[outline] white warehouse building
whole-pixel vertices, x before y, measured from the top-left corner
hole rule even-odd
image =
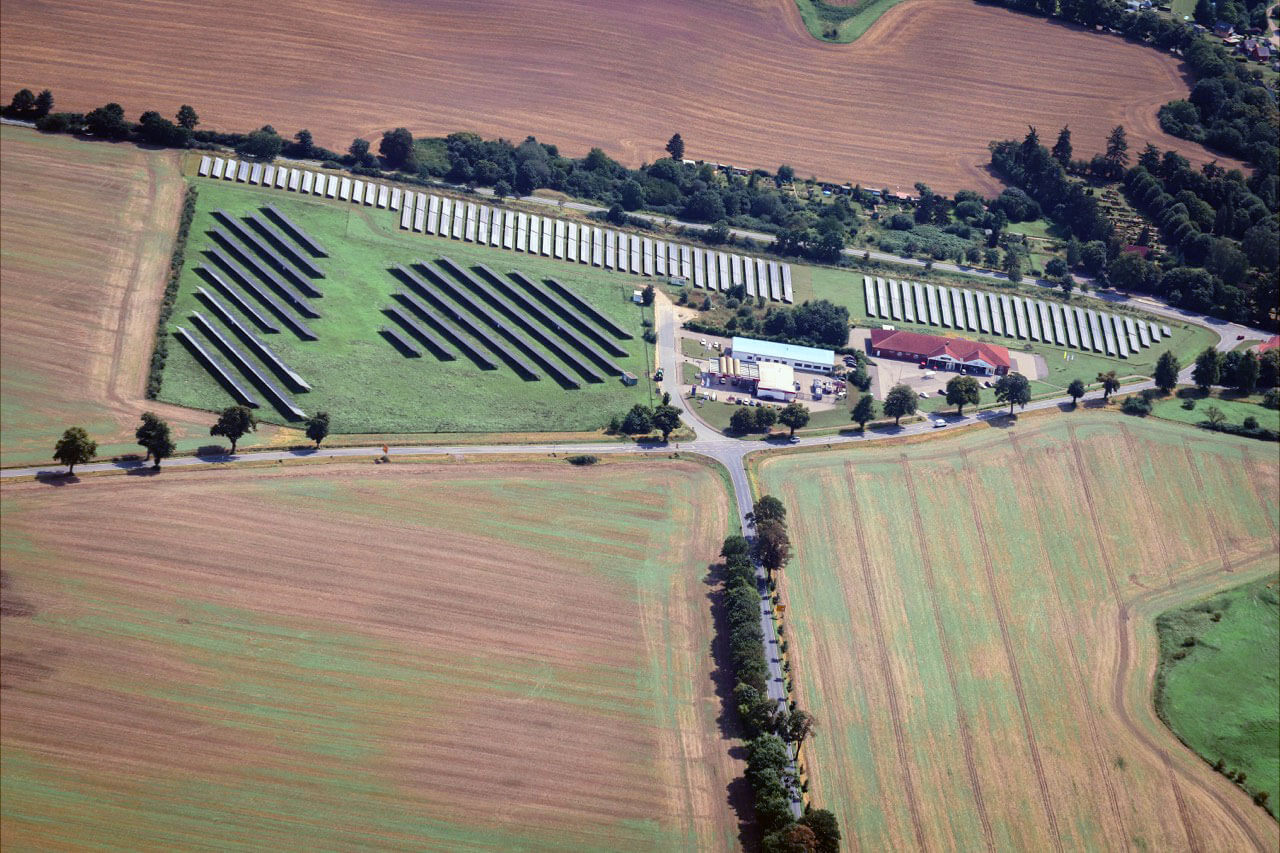
[[[732,340],[732,356],[744,362],[771,363],[784,364],[798,370],[830,374],[833,370],[835,353],[831,350],[765,341],[735,336]]]

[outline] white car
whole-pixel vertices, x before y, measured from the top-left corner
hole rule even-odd
[[[940,419],[934,419],[932,422],[932,427],[936,429],[937,428],[943,428],[947,426],[947,421]]]

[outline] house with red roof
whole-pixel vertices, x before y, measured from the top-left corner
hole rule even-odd
[[[1011,363],[1007,347],[974,341],[968,339],[943,337],[903,330],[875,329],[871,331],[870,356],[915,361],[928,368],[954,371],[980,375],[1002,375],[1009,372]]]
[[[1257,353],[1260,355],[1270,350],[1280,347],[1280,335],[1275,335],[1264,341],[1256,347]]]

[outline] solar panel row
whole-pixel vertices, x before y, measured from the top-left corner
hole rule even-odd
[[[234,398],[243,405],[255,408],[259,408],[259,403],[239,381],[233,376],[229,367],[209,351],[192,335],[185,328],[177,327],[174,331],[174,335],[185,342],[194,352],[196,356],[228,389]]]
[[[1124,358],[1158,342],[1160,333],[1155,324],[1109,313],[1088,311],[1041,300],[948,287],[904,282],[863,275],[863,294],[867,317],[887,319],[1002,335],[1078,349],[1090,350]]]
[[[286,414],[292,419],[299,420],[306,417],[305,413],[231,341],[210,321],[198,312],[192,312],[190,316],[194,324],[201,328],[236,365],[244,376],[248,377]]]
[[[424,218],[401,213],[400,228],[510,249],[646,276],[682,277],[703,288],[725,291],[737,286],[748,286],[750,297],[757,294],[777,301],[794,302],[791,265],[694,248],[694,254],[686,263],[677,259],[690,248],[642,236],[591,227],[574,222],[520,212],[515,212],[440,196],[419,194],[419,211],[425,197],[431,202]],[[750,274],[753,262],[758,265],[757,275]],[[393,195],[390,209],[398,209]]]
[[[307,277],[286,261],[274,248],[269,245],[254,231],[245,226],[233,216],[222,210],[215,210],[214,214],[240,242],[256,250],[259,256],[264,259],[293,281],[306,296],[319,298],[324,295],[311,284]]]
[[[203,300],[209,305],[222,321],[232,328],[257,354],[265,362],[288,382],[295,391],[307,392],[311,390],[311,386],[286,364],[270,347],[243,324],[231,309],[224,304],[213,294],[202,287],[196,290]]]
[[[258,282],[256,278],[248,273],[218,249],[211,247],[205,251],[222,269],[261,302],[271,308],[273,312],[301,338],[305,340],[316,340],[317,336],[282,303]]]

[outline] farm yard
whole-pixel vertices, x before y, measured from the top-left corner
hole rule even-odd
[[[258,403],[261,417],[287,423],[315,410],[330,411],[335,433],[390,433],[596,430],[637,402],[651,403],[652,348],[643,339],[642,321],[651,322],[652,312],[631,303],[638,279],[540,257],[400,230],[401,212],[350,203],[352,181],[305,171],[305,183],[293,191],[197,178],[199,201],[171,327],[178,331],[165,367],[160,399],[212,411],[237,401]],[[310,184],[318,179],[341,189],[321,194]],[[621,382],[625,373],[638,377],[633,387]]]
[[[727,786],[742,772],[719,725],[705,572],[729,523],[722,479],[693,462],[607,463],[586,469],[548,463],[343,464],[95,479],[63,491],[38,482],[5,486],[3,497],[3,830],[7,847],[45,849],[92,845],[123,850],[181,846],[193,839],[224,850],[251,847],[491,850],[732,849],[738,835]]]
[[[1107,310],[1107,304],[1080,296],[1065,304],[1058,292],[1040,288],[1007,288],[992,290],[957,285],[954,281],[939,282],[893,278],[882,273],[868,276],[861,273],[815,267],[797,271],[797,298],[825,298],[848,307],[854,323],[875,328],[887,323],[896,328],[994,343],[1043,356],[1048,373],[1041,380],[1061,392],[1075,377],[1091,384],[1098,373],[1113,370],[1120,376],[1151,376],[1160,353],[1171,350],[1184,366],[1193,362],[1195,355],[1216,341],[1214,334],[1201,326],[1175,323],[1153,316]]]
[[[768,0],[735,7],[733,15],[707,0],[645,4],[548,1],[481,9],[464,0],[413,6],[382,0],[353,23],[346,8],[330,1],[263,17],[252,3],[231,3],[212,16],[204,7],[111,1],[89,5],[60,2],[10,8],[0,42],[6,57],[0,88],[51,87],[61,109],[85,111],[114,99],[133,117],[146,110],[193,104],[207,127],[244,132],[268,122],[287,135],[307,126],[321,145],[343,150],[353,136],[370,137],[398,124],[422,136],[464,130],[519,139],[530,133],[577,156],[597,145],[632,166],[656,158],[674,129],[688,141],[688,156],[770,169],[789,162],[799,174],[907,191],[919,180],[946,194],[966,187],[994,195],[1001,186],[988,170],[988,141],[1021,136],[1031,123],[1045,134],[1069,124],[1079,153],[1102,151],[1108,131],[1123,123],[1134,151],[1149,141],[1201,163],[1212,159],[1206,150],[1161,132],[1156,108],[1188,93],[1176,58],[1111,38],[961,0],[903,3],[889,10],[855,44],[839,46],[818,42],[806,30],[793,0]],[[122,57],[110,22],[128,18],[132,49]],[[325,45],[326,64],[317,67],[316,45]]]
[[[810,743],[811,793],[836,811],[852,849],[944,848],[975,849],[1274,849],[1280,836],[1272,817],[1175,740],[1154,715],[1150,684],[1157,657],[1156,615],[1234,583],[1275,574],[1280,473],[1275,455],[1259,444],[1162,422],[1083,411],[963,434],[927,444],[768,456],[755,468],[761,492],[778,496],[786,506],[796,553],[781,582],[787,613],[785,636],[802,707],[821,709],[820,730]]]
[[[84,144],[67,137],[47,136],[4,125],[0,129],[0,236],[4,287],[0,289],[0,369],[5,396],[0,411],[0,460],[7,465],[46,461],[52,448],[52,431],[77,422],[97,436],[103,455],[136,451],[132,432],[143,409],[161,409],[172,422],[179,447],[190,450],[208,442],[209,417],[147,402],[143,398],[156,321],[183,192],[177,154],[147,151],[124,145]],[[256,435],[246,445],[272,440],[273,429]]]

